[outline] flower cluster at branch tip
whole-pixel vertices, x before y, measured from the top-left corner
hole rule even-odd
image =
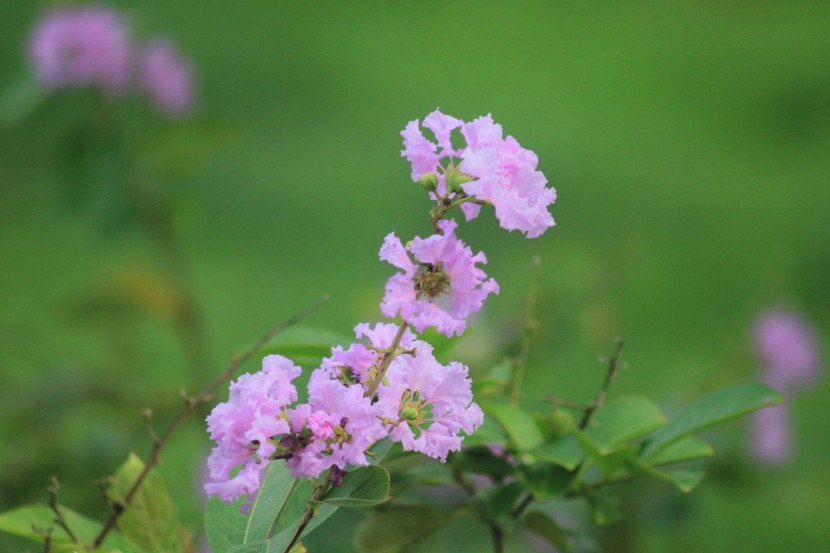
[[[294,477],[316,478],[328,470],[334,485],[338,485],[350,467],[370,464],[369,448],[384,437],[400,443],[403,450],[422,453],[444,462],[450,452],[460,450],[464,436],[472,434],[483,422],[483,412],[473,400],[469,368],[455,361],[443,366],[435,357],[432,346],[415,335],[431,327],[448,337],[464,333],[469,316],[479,311],[488,295],[499,292],[498,284],[479,267],[487,262],[484,252],[475,253],[456,235],[457,221],[443,218],[451,208],[460,207],[468,220],[478,215],[482,205],[493,205],[502,227],[520,230],[532,239],[554,224],[546,208],[556,197],[537,168],[536,154],[520,147],[513,137],[502,138],[502,130],[488,115],[467,123],[436,111],[424,118],[424,126],[435,134],[434,144],[422,136],[417,119],[403,130],[404,154],[412,164],[412,179],[422,184],[438,204],[430,214],[435,233],[425,238],[416,237],[405,245],[393,232],[386,236],[378,257],[401,270],[387,281],[380,309],[385,318],[401,318],[401,323],[358,324],[355,328],[357,341],[347,346],[335,346],[310,376],[307,402],[293,405],[297,394],[290,382],[300,371],[286,358],[271,355],[264,363],[265,377],[245,375],[232,384],[230,402],[218,405],[207,419],[211,436],[217,443],[209,460],[212,481],[205,489],[227,501],[257,488],[264,463],[283,459]],[[462,149],[453,148],[451,133],[458,128],[468,144]],[[283,393],[273,392],[274,370],[282,371]],[[247,389],[265,386],[266,393]]]
[[[809,386],[818,378],[822,366],[817,338],[814,331],[801,314],[788,308],[777,307],[768,310],[759,317],[754,329],[754,344],[761,366],[760,379],[781,393],[784,397],[789,398],[798,390]],[[792,457],[794,449],[790,420],[791,416],[788,403],[763,409],[753,414],[752,449],[753,455],[759,462],[770,465],[781,465]]]
[[[417,120],[411,121],[401,133],[404,139],[404,149],[401,154],[412,163],[412,181],[425,183],[430,175],[436,179],[433,198],[439,200],[470,200],[460,204],[468,221],[478,216],[482,204],[493,205],[501,226],[509,231],[518,230],[530,238],[538,237],[555,223],[547,207],[557,199],[555,189],[546,187],[547,179],[537,168],[538,159],[535,153],[522,147],[511,135],[504,138],[501,125],[495,123],[489,114],[468,122],[446,115],[437,110],[425,117],[423,126],[435,135],[435,144],[424,137]],[[458,128],[467,145],[458,149],[452,148],[451,133]]]
[[[155,107],[163,114],[172,117],[179,117],[189,112],[194,105],[193,78],[189,63],[181,57],[169,41],[161,39],[152,39],[146,47],[140,47],[134,42],[125,18],[114,9],[101,5],[55,7],[47,12],[36,25],[29,40],[28,57],[36,76],[42,85],[51,89],[89,87],[97,89],[112,97],[133,90],[146,94]]]

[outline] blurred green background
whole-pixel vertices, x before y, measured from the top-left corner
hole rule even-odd
[[[540,160],[540,167],[560,196],[552,209],[557,226],[535,241],[502,231],[488,212],[459,231],[473,249],[487,252],[487,272],[502,285],[452,354],[482,375],[512,342],[521,327],[532,255],[542,256],[540,323],[530,358],[525,398],[532,406],[544,392],[582,402],[591,399],[603,375],[597,357],[610,352],[614,335],[625,337],[628,368],[611,391],[648,394],[671,412],[702,393],[728,383],[756,379],[757,367],[747,336],[760,310],[782,301],[798,308],[825,333],[830,326],[830,226],[830,4],[823,2],[492,2],[213,2],[151,0],[111,3],[128,11],[138,37],[165,32],[192,58],[197,70],[202,124],[180,139],[187,144],[210,132],[208,155],[176,181],[177,232],[189,259],[193,297],[204,315],[211,356],[197,375],[188,373],[182,344],[165,316],[170,303],[157,269],[164,263],[144,233],[132,226],[112,231],[92,210],[70,208],[60,149],[85,112],[55,98],[0,139],[0,510],[44,498],[49,474],[60,476],[63,502],[93,516],[106,511],[92,481],[114,471],[131,449],[146,456],[150,444],[139,412],[150,405],[159,425],[176,412],[180,387],[196,388],[221,370],[228,358],[271,326],[328,292],[332,301],[305,323],[349,335],[355,322],[379,320],[378,303],[391,268],[377,261],[377,250],[388,231],[406,237],[428,233],[426,195],[410,181],[398,133],[407,122],[436,109],[468,120],[488,112]],[[756,466],[747,455],[747,420],[710,435],[719,452],[701,486],[689,497],[656,483],[631,492],[626,519],[602,531],[607,551],[676,552],[826,550],[829,541],[830,483],[825,409],[827,378],[792,401],[798,455],[792,464],[772,470]],[[200,473],[210,442],[196,416],[163,454],[163,471],[187,523],[198,530],[201,514]],[[0,85],[12,84],[25,72],[25,41],[43,6],[28,0],[5,0],[0,8]],[[113,312],[89,307],[109,292],[128,295],[139,307]]]

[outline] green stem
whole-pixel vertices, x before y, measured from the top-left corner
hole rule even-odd
[[[532,337],[538,326],[538,322],[535,317],[536,306],[539,290],[541,272],[540,265],[542,259],[538,256],[534,256],[532,263],[532,269],[531,280],[527,300],[526,319],[521,339],[519,351],[512,363],[509,381],[509,403],[514,406],[518,405],[521,393],[521,385],[532,341]]]

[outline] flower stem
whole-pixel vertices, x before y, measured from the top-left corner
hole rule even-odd
[[[532,340],[532,336],[538,326],[538,322],[535,317],[536,305],[538,296],[541,271],[540,267],[541,259],[538,255],[533,257],[531,279],[527,300],[526,320],[521,338],[519,351],[511,364],[511,369],[508,386],[510,404],[514,406],[518,405],[521,393],[521,385]]]
[[[392,361],[397,355],[397,350],[401,340],[408,326],[406,322],[402,322],[397,332],[389,349],[389,352],[385,354],[378,368],[377,374],[371,384],[366,391],[364,396],[371,398],[375,395]]]

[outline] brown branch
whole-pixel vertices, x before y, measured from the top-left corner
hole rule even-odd
[[[378,368],[376,376],[365,393],[365,396],[371,399],[377,391],[393,359],[399,354],[398,347],[408,326],[407,322],[402,322],[397,332],[389,349],[389,352],[385,354]]]
[[[201,404],[209,401],[213,392],[224,382],[229,379],[236,370],[274,337],[285,329],[306,317],[315,311],[328,300],[328,295],[324,295],[320,300],[271,329],[244,352],[233,359],[223,372],[194,397],[189,397],[183,391],[184,408],[160,437],[153,436],[154,446],[146,461],[144,468],[128,491],[120,501],[113,504],[113,510],[93,543],[93,549],[99,548],[108,534],[115,526],[119,518],[137,493],[152,468],[157,465],[160,452],[187,416]]]
[[[315,514],[315,507],[314,503],[320,501],[331,485],[332,479],[332,472],[330,468],[318,487],[317,486],[312,494],[300,520],[298,527],[291,541],[284,551],[289,552],[300,539],[303,532]]]
[[[622,338],[617,338],[614,352],[608,362],[608,367],[605,379],[598,393],[596,398],[588,407],[585,411],[579,425],[580,430],[584,430],[589,424],[591,418],[596,411],[601,408],[605,400],[609,387],[617,375],[621,366],[619,361],[622,353],[623,346],[623,342]]]
[[[73,542],[78,542],[77,538],[70,528],[57,502],[57,495],[60,488],[60,484],[56,476],[52,475],[51,478],[51,485],[47,488],[50,497],[49,502],[49,506],[55,515],[54,522],[63,529]]]

